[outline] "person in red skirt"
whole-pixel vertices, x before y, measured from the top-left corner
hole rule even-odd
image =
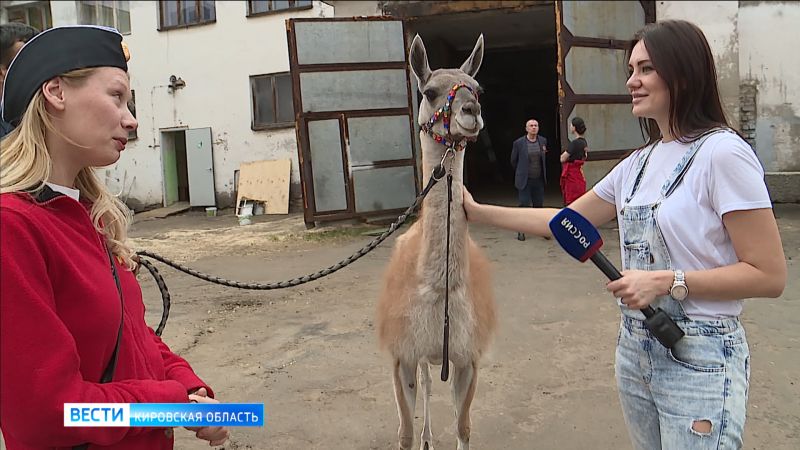
[[[575,117],[571,120],[570,127],[570,131],[577,137],[569,143],[567,150],[560,155],[560,160],[562,163],[562,168],[560,184],[564,205],[567,206],[586,192],[586,181],[584,176],[582,167],[587,157],[588,149],[588,145],[584,135],[586,131],[586,126],[584,120],[579,117]]]

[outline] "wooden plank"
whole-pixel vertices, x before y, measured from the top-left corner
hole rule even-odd
[[[237,201],[237,205],[241,204],[242,199],[247,199],[251,201],[265,202],[265,214],[288,214],[289,200],[289,190],[291,162],[288,158],[281,160],[267,160],[244,163],[240,164]]]

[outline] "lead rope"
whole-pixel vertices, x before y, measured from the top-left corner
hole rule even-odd
[[[452,154],[454,156],[456,151],[464,150],[466,146],[466,139],[455,143],[450,132],[450,121],[451,107],[457,91],[461,88],[467,88],[477,100],[478,96],[474,90],[464,83],[458,83],[453,85],[448,93],[445,104],[434,113],[427,123],[422,126],[422,130],[437,142],[447,147],[440,164],[442,168],[447,157]],[[447,175],[448,202],[447,206],[446,247],[445,297],[443,349],[443,356],[441,376],[441,381],[447,381],[449,377],[449,269],[451,213],[452,195],[452,164]],[[444,136],[433,131],[433,127],[440,117],[442,119],[445,132]]]
[[[443,358],[441,376],[441,381],[447,381],[449,376],[449,271],[450,237],[450,224],[452,195],[452,166],[447,175],[448,202],[447,209],[446,244],[446,261],[445,284],[445,293],[444,326],[443,349]]]
[[[387,230],[364,247],[344,260],[317,272],[300,277],[285,281],[268,283],[250,283],[226,279],[203,273],[180,264],[162,256],[148,251],[138,251],[139,263],[147,269],[155,280],[161,294],[163,306],[161,319],[155,333],[160,336],[168,320],[171,303],[171,297],[163,278],[154,265],[143,258],[149,258],[160,262],[182,272],[205,281],[225,286],[248,290],[268,290],[279,289],[297,286],[329,275],[352,263],[371,251],[401,227],[408,217],[418,209],[422,201],[436,183],[445,176],[444,159],[433,169],[428,184],[417,197],[412,205],[407,208]]]
[[[139,264],[147,269],[148,271],[154,279],[161,293],[162,299],[162,315],[159,323],[155,331],[156,336],[161,336],[164,328],[168,319],[171,306],[171,296],[168,290],[168,288],[163,278],[154,265],[149,261],[143,258],[139,258]]]
[[[445,176],[444,163],[447,156],[465,148],[466,141],[453,142],[450,132],[450,120],[451,106],[458,89],[465,88],[478,100],[478,94],[463,82],[453,85],[447,96],[446,104],[434,113],[430,120],[421,126],[422,131],[429,135],[437,142],[447,147],[440,164],[433,169],[429,182],[415,200],[386,231],[348,258],[315,273],[285,281],[269,283],[251,283],[229,280],[200,272],[149,251],[137,251],[140,264],[146,268],[154,278],[162,296],[163,308],[161,320],[155,332],[160,336],[166,324],[169,315],[171,300],[166,284],[154,265],[142,258],[150,258],[194,277],[216,284],[247,290],[271,290],[297,286],[329,275],[350,264],[375,248],[398,229],[419,206],[424,198],[436,183]],[[447,381],[449,370],[448,354],[449,322],[448,310],[449,280],[450,207],[452,202],[452,166],[448,174],[447,253],[446,269],[445,315],[443,351],[445,362],[442,373],[442,380]],[[440,117],[443,121],[447,136],[439,135],[433,131],[433,127]]]

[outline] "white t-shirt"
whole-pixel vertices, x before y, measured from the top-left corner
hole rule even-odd
[[[689,271],[717,268],[738,262],[732,242],[722,222],[722,216],[729,211],[771,208],[772,204],[765,184],[763,168],[751,147],[734,133],[724,132],[711,135],[697,152],[693,163],[676,189],[659,207],[658,221],[674,268]],[[658,144],[653,151],[637,192],[630,202],[632,206],[651,204],[660,199],[662,186],[691,145],[673,141]],[[635,152],[616,166],[610,173],[594,186],[593,190],[600,198],[616,205],[620,222],[619,213],[635,179],[639,156],[646,150],[642,149]],[[682,302],[686,314],[692,319],[707,320],[738,316],[742,309],[742,300],[726,301],[692,298],[690,285],[690,296]],[[624,242],[623,231],[620,226],[620,241]]]

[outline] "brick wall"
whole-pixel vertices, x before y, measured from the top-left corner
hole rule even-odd
[[[740,105],[740,131],[751,146],[755,149],[756,145],[757,97],[757,82],[754,80],[745,80],[740,85],[739,95]]]

